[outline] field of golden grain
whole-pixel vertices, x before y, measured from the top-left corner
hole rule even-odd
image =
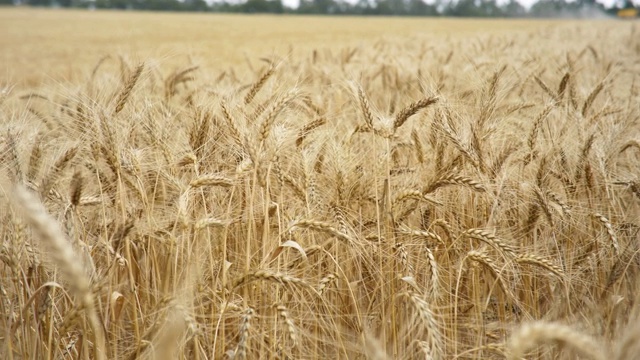
[[[338,50],[342,47],[371,43],[383,37],[393,38],[420,35],[437,35],[442,37],[471,34],[479,31],[501,33],[506,31],[532,29],[557,25],[554,21],[464,20],[413,18],[312,17],[251,16],[208,14],[188,14],[105,11],[89,12],[85,11],[0,8],[0,78],[14,84],[33,87],[56,81],[79,83],[85,80],[100,59],[109,55],[109,60],[102,66],[118,66],[118,55],[132,63],[152,60],[164,69],[173,69],[193,63],[208,71],[224,70],[233,65],[242,75],[251,67],[259,67],[259,57],[298,58],[306,57],[315,49],[329,49]]]
[[[0,12],[2,76],[0,86],[0,358],[9,359],[632,359],[640,356],[639,295],[640,165],[640,32],[634,22],[565,22],[221,16],[5,9]]]

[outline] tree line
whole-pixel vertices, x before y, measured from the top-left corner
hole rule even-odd
[[[606,7],[595,0],[540,0],[527,9],[515,0],[509,0],[505,3],[498,4],[496,0],[433,0],[428,3],[423,0],[359,0],[355,3],[342,0],[300,0],[299,6],[294,8],[284,5],[282,0],[254,0],[232,1],[225,0],[209,3],[204,0],[0,0],[0,5],[19,5],[111,9],[120,9],[162,11],[184,11],[238,13],[307,14],[332,15],[375,15],[420,16],[481,17],[586,17],[602,16],[606,14],[615,15],[622,9],[634,8],[633,3],[629,0],[622,0],[610,7]]]

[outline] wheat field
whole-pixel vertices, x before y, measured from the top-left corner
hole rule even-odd
[[[5,78],[0,85],[0,235],[0,358],[11,359],[632,359],[640,356],[639,298],[640,158],[640,34],[634,22],[524,22],[514,31],[496,19],[486,30],[469,20],[445,20],[421,31],[415,18],[414,29],[332,41],[322,38],[306,42],[277,37],[252,49],[251,42],[218,68],[208,62],[217,50],[171,57],[104,46],[88,47],[68,71],[60,70],[66,55],[45,56],[35,61],[51,73],[33,77],[23,65],[6,63]],[[15,53],[3,55],[5,61],[33,52],[2,38]],[[294,51],[263,48],[291,41]],[[38,11],[39,16],[71,16],[69,12]],[[263,21],[296,22],[302,19],[282,17]],[[170,45],[158,42],[146,44],[146,50]],[[315,19],[319,25],[345,19]],[[391,24],[405,19],[376,19]],[[60,49],[74,44],[62,39]],[[179,15],[203,19],[210,15]]]
[[[0,8],[0,70],[0,79],[4,78],[12,84],[32,88],[53,82],[77,84],[86,81],[99,59],[107,56],[116,58],[101,65],[118,72],[118,57],[124,57],[128,62],[137,63],[142,61],[158,63],[165,71],[177,69],[193,62],[209,71],[229,70],[231,66],[242,75],[253,67],[259,67],[259,59],[265,57],[298,58],[306,56],[315,49],[331,48],[335,51],[348,46],[357,46],[363,43],[370,44],[383,37],[402,37],[424,34],[438,35],[442,37],[471,34],[481,31],[485,33],[503,33],[507,31],[530,29],[556,25],[560,21],[538,20],[499,20],[400,18],[371,18],[355,17],[238,15],[162,13],[99,11]]]

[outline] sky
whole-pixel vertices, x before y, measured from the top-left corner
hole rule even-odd
[[[291,7],[297,7],[299,3],[299,0],[282,0],[284,5]],[[607,7],[609,7],[614,4],[618,0],[598,0],[596,1],[603,4]],[[533,3],[537,1],[538,0],[517,0],[526,7],[529,8]],[[498,4],[507,2],[507,0],[497,0]],[[357,1],[355,0],[344,0],[349,2],[354,3]],[[427,0],[425,1],[428,3],[431,1]]]

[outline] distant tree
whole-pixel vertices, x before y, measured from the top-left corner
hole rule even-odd
[[[475,0],[459,0],[456,2],[449,3],[449,4],[445,10],[445,15],[457,17],[475,17],[479,16],[479,10],[475,3]]]
[[[301,0],[298,8],[296,12],[303,14],[329,14],[344,13],[341,11],[348,11],[348,7],[344,3],[340,4],[333,0]]]
[[[504,14],[502,10],[498,5],[495,0],[481,0],[479,4],[479,8],[480,16],[489,17],[502,17]]]
[[[325,14],[334,14],[338,12],[338,4],[333,0],[313,0],[314,3],[318,12],[318,13]]]
[[[229,3],[225,1],[221,1],[223,2],[214,2],[210,7],[211,11],[216,12],[230,13],[231,12],[238,12],[240,11],[240,7],[238,5]]]
[[[184,10],[191,11],[204,12],[209,10],[209,6],[206,1],[202,0],[185,0],[183,6]]]
[[[388,0],[390,3],[391,10],[392,14],[397,15],[406,15],[408,14],[409,6],[409,0]]]
[[[132,2],[128,0],[96,0],[95,4],[96,8],[102,8],[121,9],[125,9],[134,8]]]
[[[26,4],[33,6],[50,6],[51,4],[51,0],[27,0]]]
[[[361,15],[365,15],[372,14],[373,12],[374,7],[370,1],[368,0],[358,0],[351,8],[351,13],[354,14]]]
[[[183,4],[176,0],[145,0],[138,3],[135,8],[139,6],[143,9],[147,10],[160,11],[178,11],[183,9]],[[134,4],[130,1],[127,1],[127,8],[133,8]]]
[[[633,1],[629,0],[622,0],[618,2],[620,3],[619,9],[624,9],[635,8]]]
[[[284,13],[284,7],[281,0],[249,0],[240,6],[241,11],[247,13]]]
[[[551,17],[568,16],[573,12],[570,9],[571,5],[564,0],[540,0],[533,4],[529,12],[531,16],[538,17]]]
[[[316,10],[312,1],[310,0],[299,0],[299,5],[296,11],[297,13],[304,14],[311,14],[315,13]]]
[[[502,8],[498,6],[495,0],[459,0],[458,2],[449,5],[449,7],[445,10],[445,14],[450,16],[467,17],[497,17],[504,16],[504,12]]]
[[[617,0],[616,4],[607,8],[598,0],[537,0],[528,11],[520,2],[522,0],[508,0],[499,7],[496,0],[433,0],[429,3],[424,2],[430,0],[354,0],[308,0],[301,0],[298,8],[289,8],[284,6],[281,0],[245,0],[239,3],[235,0],[215,0],[209,5],[208,0],[0,0],[0,5],[21,4],[36,6],[49,6],[152,10],[175,11],[201,11],[259,13],[333,14],[425,16],[488,17],[590,17],[608,13],[615,16],[620,9],[634,8],[633,0]]]
[[[525,7],[519,2],[515,0],[509,0],[509,2],[508,2],[502,6],[502,13],[507,17],[523,17],[527,15],[527,11]]]
[[[388,0],[380,0],[376,2],[375,1],[375,5],[372,9],[371,13],[377,15],[392,15],[393,13],[393,8],[391,2]]]
[[[422,0],[410,0],[408,4],[408,14],[414,16],[437,16],[438,12],[435,4],[431,5],[426,3]]]

